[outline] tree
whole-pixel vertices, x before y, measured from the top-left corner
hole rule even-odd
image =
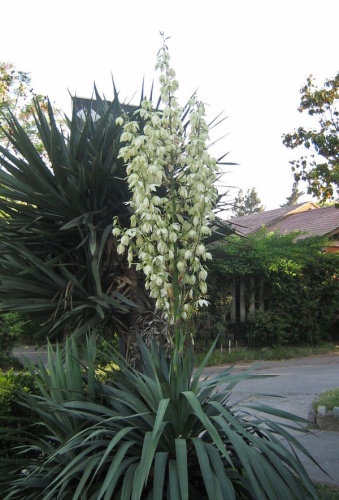
[[[34,118],[34,102],[39,102],[41,109],[47,112],[47,98],[39,94],[35,93],[31,86],[31,78],[29,73],[17,70],[13,64],[8,62],[0,62],[0,144],[8,147],[12,144],[5,135],[5,131],[9,131],[9,124],[7,120],[11,112],[16,117],[25,131],[29,136],[34,145],[42,151],[43,147],[38,134]]]
[[[13,64],[10,63],[0,62],[0,109],[3,110],[9,108],[13,110],[18,108],[22,109],[23,103],[28,100],[30,103],[32,96],[32,90],[30,87],[30,82],[31,80],[28,73],[17,71]]]
[[[296,180],[293,184],[291,194],[286,198],[286,202],[280,207],[288,206],[292,206],[297,204],[299,200],[300,197],[304,195],[304,193],[303,191],[299,191],[298,187],[298,183]]]
[[[239,217],[250,214],[263,211],[265,208],[261,203],[261,201],[255,188],[247,189],[246,195],[241,188],[238,192],[238,196],[235,197],[234,206],[232,210],[235,217]]]
[[[304,148],[304,154],[298,159],[291,161],[292,169],[296,181],[302,180],[308,182],[308,193],[313,195],[325,202],[330,199],[338,201],[339,183],[339,83],[339,73],[332,79],[326,80],[323,86],[318,88],[313,77],[309,76],[305,84],[301,89],[301,99],[298,111],[312,117],[317,123],[311,127],[300,127],[292,133],[283,134],[283,144],[290,149]]]

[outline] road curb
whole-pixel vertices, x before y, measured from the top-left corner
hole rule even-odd
[[[309,411],[308,418],[318,429],[322,430],[331,431],[335,431],[339,432],[339,408],[337,407],[334,408],[333,411],[327,411],[326,407],[322,406],[318,406],[317,410],[311,407]]]

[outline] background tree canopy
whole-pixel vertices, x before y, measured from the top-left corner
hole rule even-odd
[[[41,108],[45,113],[47,110],[47,98],[44,96],[35,92],[31,86],[31,79],[29,73],[18,70],[12,63],[6,62],[0,62],[0,144],[6,147],[11,147],[11,143],[5,133],[5,131],[10,132],[8,119],[11,113],[14,115],[30,138],[35,147],[41,152],[43,151],[43,145],[39,136],[34,117],[35,102],[39,102]],[[58,118],[61,122],[61,114]]]
[[[291,161],[292,169],[296,181],[303,180],[308,183],[308,192],[324,201],[331,199],[338,201],[339,173],[339,96],[339,72],[335,77],[326,81],[322,87],[316,86],[314,78],[310,76],[305,84],[301,89],[301,101],[298,109],[300,113],[306,113],[315,120],[311,127],[300,127],[292,133],[283,134],[283,144],[290,149],[304,148],[305,153],[298,159]]]
[[[234,204],[232,211],[235,217],[239,217],[250,214],[263,211],[265,208],[261,203],[259,196],[255,188],[254,187],[246,191],[245,195],[241,188],[238,192],[238,196],[235,197]]]
[[[281,205],[281,207],[286,206],[291,206],[295,205],[299,202],[299,198],[304,195],[304,192],[303,191],[299,191],[298,187],[298,183],[296,180],[293,184],[291,194],[286,198],[286,202],[285,203]]]

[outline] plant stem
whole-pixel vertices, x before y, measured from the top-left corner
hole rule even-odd
[[[178,260],[178,245],[176,242],[174,245],[174,256],[173,261],[172,280],[173,302],[173,310],[172,312],[173,316],[174,338],[175,349],[181,354],[183,347],[183,341],[181,315],[181,299],[179,277],[178,266],[177,268]],[[175,181],[173,177],[173,173],[171,171],[170,184],[172,212],[171,217],[172,223],[176,223],[176,206],[175,185]]]

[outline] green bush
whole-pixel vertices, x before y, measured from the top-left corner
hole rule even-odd
[[[12,369],[6,372],[0,371],[0,425],[1,429],[0,436],[0,457],[3,459],[11,455],[14,451],[15,447],[24,444],[25,440],[24,437],[26,424],[33,415],[33,411],[29,407],[25,406],[20,403],[22,393],[33,394],[37,392],[37,387],[29,371],[23,371],[16,374]],[[11,432],[15,431],[15,437],[13,440]],[[34,431],[37,432],[36,426]]]
[[[285,234],[271,233],[264,230],[247,238],[232,236],[227,238],[224,245],[216,245],[212,248],[213,258],[209,265],[209,276],[210,304],[208,311],[212,316],[208,321],[212,325],[220,316],[216,308],[218,300],[218,292],[223,290],[225,294],[235,286],[236,306],[239,301],[240,283],[245,287],[244,302],[247,315],[254,304],[256,308],[262,307],[271,314],[263,316],[259,310],[257,319],[249,318],[249,334],[255,345],[264,345],[260,338],[262,334],[256,330],[258,325],[262,327],[268,342],[267,346],[276,345],[314,345],[325,341],[338,339],[339,324],[338,317],[339,289],[339,258],[335,253],[323,253],[323,248],[327,245],[325,238],[313,237],[296,240],[297,233]],[[198,336],[206,334],[206,327],[197,330]],[[236,322],[240,321],[238,308]]]
[[[32,500],[59,498],[85,499],[114,498],[141,500],[148,498],[173,500],[193,498],[200,499],[274,498],[280,500],[295,498],[306,500],[317,498],[317,492],[295,451],[303,452],[313,459],[289,431],[309,431],[299,425],[307,422],[299,417],[253,402],[234,404],[230,402],[231,391],[237,382],[255,377],[250,370],[243,373],[234,373],[229,369],[213,378],[201,378],[206,361],[195,371],[192,350],[188,351],[178,363],[168,358],[165,351],[154,344],[149,352],[144,345],[140,344],[144,372],[136,371],[117,355],[106,360],[115,362],[120,368],[106,385],[95,378],[94,345],[89,344],[87,353],[88,369],[85,375],[74,342],[67,342],[64,352],[48,348],[49,363],[47,369],[40,362],[38,369],[31,367],[31,372],[40,390],[38,395],[22,393],[22,401],[33,409],[42,431],[32,438],[12,460],[0,461],[0,487],[5,499]],[[281,436],[288,444],[285,448]],[[26,458],[22,459],[23,450]]]
[[[0,372],[0,408],[1,416],[9,416],[11,413],[11,403],[13,396],[14,392],[16,389],[14,375],[13,371],[5,373]]]
[[[0,358],[4,358],[9,356],[12,352],[21,335],[23,330],[24,322],[20,315],[16,313],[8,313],[0,315]]]
[[[0,372],[0,416],[18,416],[18,414],[22,413],[19,409],[20,407],[17,402],[16,396],[18,391],[25,391],[31,393],[37,390],[34,381],[29,371],[15,373],[12,369],[4,373],[1,369]]]
[[[96,365],[107,364],[107,360],[108,356],[113,350],[118,351],[119,349],[119,338],[118,334],[109,335],[105,335],[103,331],[97,329],[93,332],[96,334],[96,352],[95,363]]]
[[[323,393],[319,394],[316,399],[313,403],[313,407],[316,409],[320,406],[325,406],[327,410],[328,411],[332,411],[334,407],[339,407],[339,388],[334,388],[323,392]]]
[[[249,315],[246,321],[245,328],[245,343],[252,347],[277,347],[286,344],[288,340],[288,325],[285,320],[272,311],[257,311],[257,312]]]

